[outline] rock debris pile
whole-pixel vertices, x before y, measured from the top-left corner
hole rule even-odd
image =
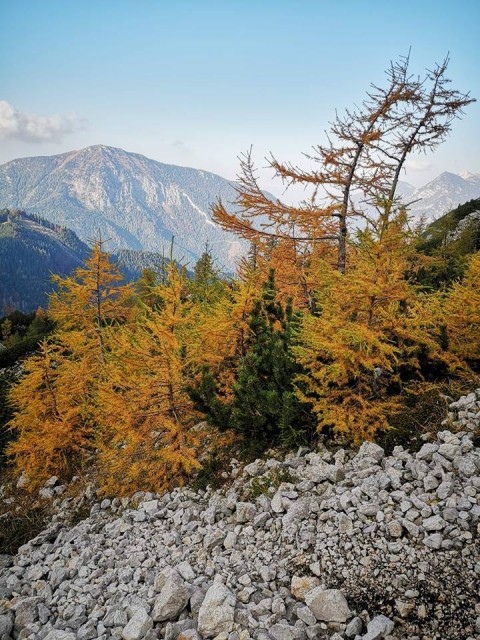
[[[217,640],[412,639],[410,640],[480,639],[480,452],[473,433],[466,430],[454,433],[445,430],[414,454],[397,446],[389,457],[377,444],[364,442],[358,451],[299,451],[282,459],[257,460],[243,468],[232,460],[231,483],[219,490],[176,489],[164,495],[136,494],[132,499],[108,499],[95,503],[88,518],[69,528],[59,518],[13,557],[1,556],[0,585],[0,639],[41,640],[197,640],[212,638]],[[480,411],[477,395],[452,407],[452,416],[466,429]]]

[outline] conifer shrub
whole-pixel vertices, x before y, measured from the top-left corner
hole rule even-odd
[[[248,329],[244,344],[246,353],[239,359],[230,399],[222,398],[211,369],[204,368],[197,386],[188,388],[198,410],[203,411],[210,422],[224,429],[230,429],[241,436],[243,450],[246,455],[254,455],[279,444],[289,447],[308,442],[315,430],[313,417],[307,405],[300,402],[296,395],[294,386],[299,367],[291,351],[298,327],[299,316],[294,313],[290,300],[285,305],[277,300],[274,273],[272,269],[267,282],[263,286],[260,298],[255,301],[248,318]]]

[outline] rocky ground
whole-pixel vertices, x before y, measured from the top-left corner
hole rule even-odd
[[[0,556],[0,639],[111,640],[197,640],[211,638],[222,640],[407,639],[413,640],[480,639],[480,452],[473,433],[480,421],[480,390],[452,404],[445,430],[413,454],[398,446],[389,457],[376,444],[364,443],[358,451],[301,450],[282,459],[259,460],[244,467],[232,460],[230,480],[222,490],[197,491],[179,488],[165,495],[139,494],[129,499],[104,500],[93,505],[89,516],[74,526],[66,526],[63,513],[71,507],[71,500],[65,500],[50,526],[13,556]],[[46,496],[62,493],[53,478],[42,491]]]

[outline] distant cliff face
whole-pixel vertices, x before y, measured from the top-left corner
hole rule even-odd
[[[480,197],[480,174],[475,175],[469,174],[463,176],[447,172],[444,172],[425,185],[416,189],[405,183],[401,194],[405,202],[414,202],[409,208],[410,212],[429,221],[436,219],[467,201]]]
[[[74,230],[83,241],[93,240],[100,229],[104,237],[109,239],[109,250],[124,248],[153,251],[169,255],[172,237],[175,237],[174,254],[177,259],[183,258],[191,266],[208,244],[220,267],[233,271],[237,259],[245,248],[236,237],[221,230],[211,221],[210,206],[220,196],[226,205],[235,199],[234,183],[209,172],[159,163],[143,156],[100,145],[55,156],[17,159],[0,166],[0,206],[19,208],[32,213],[37,213],[51,221]]]

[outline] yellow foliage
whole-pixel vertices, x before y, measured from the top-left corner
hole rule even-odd
[[[430,307],[435,301],[426,295],[420,296],[404,277],[411,265],[412,253],[403,213],[391,219],[385,217],[375,234],[371,231],[360,234],[346,274],[341,274],[323,263],[317,296],[318,315],[305,315],[296,356],[306,372],[298,380],[299,396],[302,400],[311,402],[318,419],[319,429],[332,428],[356,441],[366,438],[373,438],[378,431],[388,428],[387,415],[397,407],[396,393],[400,391],[400,368],[413,369],[421,378],[420,357],[424,354],[449,366],[451,360],[441,350],[435,338],[435,325]]]
[[[126,303],[131,294],[131,286],[118,284],[122,277],[111,264],[99,241],[94,246],[85,266],[76,270],[72,276],[63,279],[55,277],[59,291],[50,297],[49,316],[56,321],[57,327],[52,341],[43,344],[39,354],[25,362],[25,374],[10,393],[16,412],[8,427],[17,433],[18,440],[11,445],[9,452],[19,469],[27,473],[31,486],[36,486],[51,475],[68,476],[74,467],[91,453],[96,426],[95,419],[97,408],[97,387],[102,377],[107,352],[106,329],[115,322],[123,322],[128,310]]]
[[[182,300],[182,278],[172,262],[168,270],[168,283],[157,286],[154,292],[163,302],[158,308],[150,309],[146,306],[133,325],[118,326],[112,332],[111,341],[112,351],[105,366],[105,374],[99,386],[99,435],[97,443],[99,450],[99,467],[104,491],[108,493],[126,494],[139,490],[161,490],[176,484],[182,484],[189,473],[200,466],[197,460],[199,440],[192,429],[196,416],[185,389],[185,372],[191,356],[186,342],[193,328],[194,310],[191,304]]]
[[[9,424],[10,428],[16,432],[18,438],[8,447],[7,452],[13,459],[18,469],[26,473],[29,480],[29,488],[34,489],[40,487],[51,475],[67,476],[72,473],[85,457],[90,449],[92,436],[91,427],[85,417],[88,412],[89,398],[89,371],[82,370],[82,363],[76,363],[66,358],[62,347],[44,341],[41,346],[38,354],[25,361],[25,371],[19,383],[12,388],[10,398],[16,409],[14,417]]]
[[[480,360],[480,252],[477,252],[470,260],[468,267],[463,280],[454,284],[447,295],[445,303],[445,319],[452,350],[459,358],[469,361]]]

